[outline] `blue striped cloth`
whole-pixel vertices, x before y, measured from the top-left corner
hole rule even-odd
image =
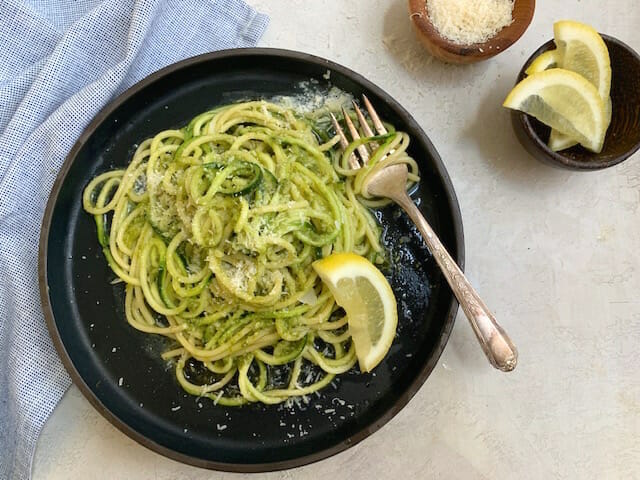
[[[184,58],[218,49],[255,46],[267,25],[269,19],[239,0],[1,0],[0,5],[0,479],[29,479],[33,453],[41,427],[70,383],[48,336],[39,301],[37,270],[38,238],[43,211],[52,185],[65,156],[87,124],[110,99],[155,70]]]

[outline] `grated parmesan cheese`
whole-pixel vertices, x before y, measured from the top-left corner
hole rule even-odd
[[[512,14],[513,10],[513,0],[426,0],[428,16],[434,26],[443,37],[458,45],[468,45],[485,42],[496,35],[499,31],[513,22]]]
[[[245,290],[248,288],[248,283],[249,279],[255,276],[257,272],[256,265],[251,261],[243,259],[236,265],[234,269],[227,272],[230,281],[235,288]]]

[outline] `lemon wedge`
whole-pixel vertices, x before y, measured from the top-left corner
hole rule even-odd
[[[584,77],[596,86],[601,97],[605,102],[607,122],[607,127],[611,120],[611,107],[610,92],[612,75],[608,50],[601,36],[593,27],[578,22],[565,20],[554,23],[554,33],[556,46],[558,47],[554,56],[558,58],[557,65],[562,68],[576,72]],[[576,144],[575,140],[553,129],[549,139],[549,146],[552,151],[559,151],[568,148]],[[540,59],[544,54],[533,62],[532,66],[539,60],[541,65],[546,59]]]
[[[611,80],[612,74],[609,53],[604,41],[598,32],[591,26],[577,22],[564,20],[554,23],[554,39],[562,60],[561,67],[579,74],[595,85],[602,99],[605,100],[610,96]]]
[[[537,57],[525,71],[526,75],[533,75],[552,68],[561,68],[575,72],[582,76],[595,86],[605,104],[605,113],[607,129],[610,123],[612,114],[610,94],[612,74],[608,50],[602,38],[594,28],[588,25],[573,21],[564,20],[554,23],[554,40],[558,49],[546,51]],[[548,144],[551,150],[558,151],[569,148],[579,142],[569,136],[552,128]]]
[[[558,49],[554,50],[549,50],[539,55],[535,59],[530,65],[525,72],[528,75],[532,75],[546,70],[552,68],[557,68],[561,66],[561,57]]]
[[[313,268],[330,290],[338,304],[345,310],[350,331],[360,367],[363,372],[369,372],[379,364],[388,352],[395,336],[397,325],[397,305],[392,289],[384,276],[373,264],[363,257],[350,253],[335,253],[313,263]]]
[[[606,110],[605,105],[598,91],[593,84],[577,73],[559,68],[554,68],[529,76],[515,86],[506,99],[503,105],[508,108],[522,111],[537,118],[542,122],[554,129],[578,141],[587,148],[595,152],[601,152],[607,127]]]

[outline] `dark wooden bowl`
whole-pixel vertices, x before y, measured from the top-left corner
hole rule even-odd
[[[512,111],[512,124],[519,141],[531,155],[545,163],[562,168],[584,171],[597,170],[616,165],[634,154],[640,147],[640,55],[627,45],[613,37],[602,35],[610,53],[612,73],[611,98],[612,102],[612,120],[608,130],[602,152],[594,153],[580,146],[576,146],[559,152],[552,151],[547,145],[551,129],[533,117],[518,111]],[[535,58],[540,54],[555,47],[554,41],[549,41],[539,48],[526,62],[519,74],[517,82],[525,78],[525,71]]]
[[[417,34],[424,47],[435,57],[445,62],[462,64],[478,62],[492,57],[504,51],[517,41],[523,34],[531,23],[535,8],[535,0],[515,0],[513,10],[513,23],[501,30],[497,35],[486,42],[469,45],[460,45],[453,43],[442,36],[433,25],[428,15],[425,0],[409,0],[408,2],[411,19]]]

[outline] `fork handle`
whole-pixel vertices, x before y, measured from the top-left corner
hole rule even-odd
[[[518,355],[516,348],[507,334],[497,322],[495,318],[454,260],[444,247],[431,227],[408,195],[404,190],[402,194],[395,195],[394,199],[405,211],[420,231],[430,251],[440,267],[460,305],[465,313],[488,360],[496,368],[505,372],[511,371],[516,367]]]

